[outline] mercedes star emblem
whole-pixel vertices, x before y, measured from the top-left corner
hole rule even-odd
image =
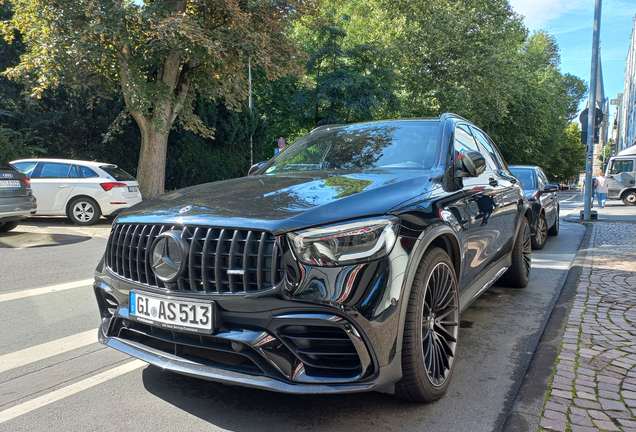
[[[183,272],[186,266],[187,244],[181,235],[181,231],[174,230],[170,230],[162,233],[155,239],[151,246],[151,266],[154,273],[161,281],[169,283],[176,282]]]

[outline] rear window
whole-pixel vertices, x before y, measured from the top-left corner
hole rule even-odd
[[[9,163],[4,160],[0,158],[0,169],[5,169],[14,170],[14,168]]]
[[[32,177],[33,173],[34,170],[38,162],[32,161],[29,162],[18,162],[14,164],[13,164],[17,169],[25,174],[29,177]]]
[[[105,172],[116,180],[119,181],[135,181],[135,178],[126,172],[118,168],[115,168],[107,166],[100,166],[101,169],[105,171]]]

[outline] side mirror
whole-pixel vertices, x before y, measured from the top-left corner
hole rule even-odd
[[[251,167],[248,172],[248,176],[252,175],[259,169],[264,165],[266,164],[266,161],[261,161],[251,166]]]
[[[456,170],[458,170],[456,177],[476,177],[485,171],[486,165],[485,159],[481,153],[477,151],[465,151],[457,154]]]
[[[559,189],[558,185],[554,183],[550,183],[546,185],[542,192],[546,193],[557,192]]]

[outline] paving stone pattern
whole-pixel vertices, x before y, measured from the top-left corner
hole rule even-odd
[[[580,432],[587,431],[625,431],[636,432],[636,224],[620,223],[599,223],[594,226],[576,294],[572,304],[557,361],[540,422],[539,430],[548,430]]]

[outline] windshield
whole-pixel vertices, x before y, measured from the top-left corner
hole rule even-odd
[[[432,168],[437,154],[439,121],[394,121],[392,122],[379,122],[338,127],[313,132],[300,138],[282,152],[271,163],[266,166],[265,173],[272,174],[285,171],[326,170],[409,169],[427,170]]]
[[[532,190],[537,188],[536,180],[532,169],[520,169],[510,168],[511,173],[521,181],[524,190]]]

